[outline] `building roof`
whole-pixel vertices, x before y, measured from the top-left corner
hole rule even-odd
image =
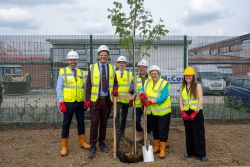
[[[90,43],[90,38],[80,39],[72,39],[74,38],[69,39],[65,38],[66,39],[61,38],[63,39],[46,39],[46,42],[48,42],[54,45],[89,45]],[[166,36],[159,40],[155,40],[154,39],[153,44],[162,45],[184,45],[184,40],[183,36]],[[102,35],[101,37],[103,38],[97,38],[97,36],[93,36],[96,37],[92,39],[93,46],[94,45],[99,45],[103,44],[110,45],[119,45],[119,38],[116,36],[109,36],[105,38]],[[144,39],[136,39],[136,42],[142,44],[143,42],[144,44],[146,40]],[[188,44],[189,44],[193,41],[189,40],[188,39]]]
[[[197,47],[195,47],[191,49],[189,49],[189,51],[200,50],[204,49],[205,48],[212,48],[214,46],[218,47],[227,45],[236,44],[238,43],[236,42],[240,42],[244,40],[250,39],[250,33],[240,36],[235,37],[224,40],[223,40],[216,42],[211,43]]]

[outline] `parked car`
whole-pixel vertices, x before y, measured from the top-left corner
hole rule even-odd
[[[219,70],[217,66],[213,64],[209,64],[207,65],[195,65],[193,66],[196,71],[196,73],[197,81],[201,83],[203,90],[204,94],[210,94],[208,93],[219,94],[223,94],[226,86],[226,83],[224,79],[223,80],[223,75]]]
[[[232,79],[226,88],[224,93],[225,97],[225,104],[229,106],[230,107],[246,107],[249,111],[250,109],[250,77],[239,77]]]

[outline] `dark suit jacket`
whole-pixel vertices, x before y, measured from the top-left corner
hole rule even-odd
[[[91,79],[91,73],[89,68],[88,73],[86,85],[86,101],[90,101],[91,93],[92,84]],[[118,84],[117,79],[115,74],[113,89],[118,89]],[[108,80],[107,82],[109,83],[109,65],[107,65],[108,69],[107,68]],[[98,97],[97,100],[94,104],[97,104],[99,99]],[[108,98],[108,99],[110,100],[110,104],[111,102],[110,98]],[[99,93],[100,91],[100,86],[99,88]],[[100,69],[99,69],[100,73],[101,73]],[[99,66],[98,64],[98,69],[99,67]],[[98,84],[101,85],[101,84],[102,83]]]

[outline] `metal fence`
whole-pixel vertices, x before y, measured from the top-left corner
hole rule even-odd
[[[60,68],[67,66],[66,56],[68,51],[72,49],[76,50],[79,55],[78,67],[87,71],[89,65],[97,61],[97,49],[102,43],[110,47],[110,55],[109,62],[115,64],[117,57],[123,55],[127,57],[130,62],[129,67],[131,70],[132,59],[124,49],[120,48],[119,42],[119,38],[115,36],[76,35],[68,36],[30,36],[0,35],[0,80],[1,84],[0,95],[0,123],[29,122],[57,123],[62,121],[62,115],[59,111],[55,90],[59,67]],[[172,117],[176,118],[180,116],[178,101],[180,87],[183,77],[182,73],[184,68],[191,65],[196,69],[197,73],[196,77],[203,87],[205,103],[203,109],[206,119],[241,119],[250,118],[250,108],[249,104],[250,86],[250,33],[242,36],[234,37],[176,36],[167,36],[159,41],[154,41],[158,48],[149,50],[151,57],[144,57],[152,65],[157,64],[161,69],[163,78],[167,80],[171,83],[170,93],[172,100]],[[136,61],[141,60],[140,50],[143,46],[143,40],[138,38],[136,48]],[[89,111],[85,114],[89,119]]]

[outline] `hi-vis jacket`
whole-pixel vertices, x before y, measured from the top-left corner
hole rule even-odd
[[[132,73],[133,72],[129,72],[126,70],[123,71],[123,75],[121,78],[119,71],[116,71],[116,75],[118,84],[118,91],[119,95],[128,95],[130,94],[129,91],[130,86],[131,82],[132,78],[133,80]],[[120,99],[116,101],[119,101],[117,102],[128,104],[129,102],[129,100],[126,100]]]
[[[99,95],[99,90],[101,81],[99,80],[101,79],[100,75],[99,64],[97,63],[90,65],[91,81],[92,86],[91,89],[91,95],[90,99],[92,102],[96,102]],[[112,65],[108,63],[108,81],[108,89],[110,97],[110,100],[113,101],[113,89],[115,74],[115,66]]]
[[[157,82],[154,88],[153,87],[153,80],[151,79],[147,79],[144,86],[146,95],[148,99],[149,100],[153,100],[161,96],[161,93],[163,89],[167,84],[168,88],[170,86],[168,82],[165,80],[161,78],[157,81]],[[147,110],[147,114],[151,114],[151,113],[156,116],[162,116],[167,114],[171,112],[171,103],[170,96],[168,96],[166,100],[162,103],[161,104],[155,103],[150,105]]]
[[[137,96],[141,96],[139,94],[139,89],[140,91],[143,86],[142,83],[142,79],[140,75],[137,75],[136,87],[135,91],[136,89],[137,95]],[[142,102],[141,104],[141,99],[136,98],[135,102],[135,106],[138,108],[143,106]],[[151,79],[150,75],[148,75],[148,79]]]
[[[199,100],[198,102],[198,98],[194,98],[194,97],[190,95],[190,91],[187,92],[186,85],[182,88],[182,94],[183,102],[184,110],[186,111],[190,110],[188,109],[195,110],[196,112],[197,107]],[[203,107],[199,108],[202,109],[202,108]]]
[[[77,68],[76,71],[76,77],[68,66],[65,68],[61,68],[59,71],[59,73],[62,77],[64,82],[63,91],[63,101],[66,102],[76,102],[74,101],[80,102],[84,101],[84,87],[86,80],[86,71],[84,71],[80,69]]]

